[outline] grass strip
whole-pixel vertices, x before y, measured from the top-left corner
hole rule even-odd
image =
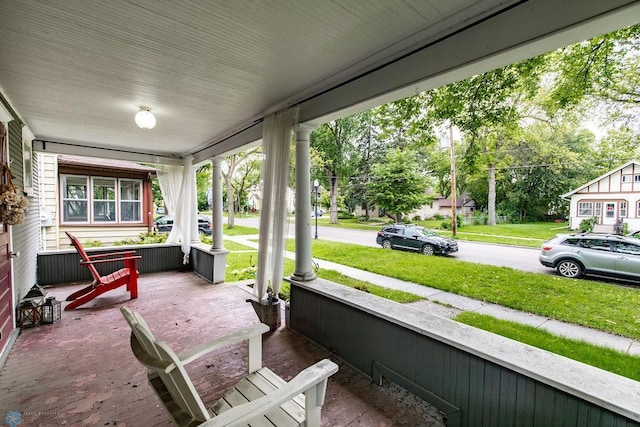
[[[333,270],[325,270],[323,269],[318,271],[318,277],[327,280],[364,291],[387,299],[401,303],[407,303],[422,300],[420,296],[405,292],[386,288],[346,276]],[[230,282],[255,278],[255,267],[257,264],[257,249],[254,253],[240,252],[230,252],[226,257],[227,266],[225,276],[225,281]],[[292,274],[295,268],[295,263],[291,260],[285,258],[285,268],[284,275],[288,276]],[[280,292],[288,299],[289,291],[289,284],[285,282],[281,286]]]
[[[520,310],[640,340],[640,289],[630,288],[582,279],[568,279],[563,277],[519,271],[510,268],[471,263],[443,257],[427,257],[409,252],[385,250],[381,248],[367,247],[314,239],[312,243],[312,252],[315,257],[375,273],[427,286]],[[291,240],[288,244],[293,251],[293,244]]]
[[[583,341],[575,340],[558,336],[534,327],[471,312],[464,312],[455,317],[454,320],[533,346],[546,350],[601,369],[635,380],[640,382],[640,357],[629,355],[610,348],[597,346]]]

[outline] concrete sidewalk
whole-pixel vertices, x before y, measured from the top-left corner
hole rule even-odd
[[[524,324],[545,330],[556,335],[588,342],[600,346],[612,348],[625,353],[640,356],[640,341],[634,340],[595,330],[587,327],[579,326],[481,301],[421,285],[361,270],[324,260],[313,259],[314,263],[321,269],[337,271],[347,276],[376,285],[408,292],[425,298],[429,300],[408,304],[415,308],[445,317],[453,317],[461,312],[468,311],[489,315],[497,318]],[[258,235],[245,235],[241,236],[225,236],[226,239],[257,249],[258,243],[250,240],[256,240]],[[295,259],[295,254],[287,251],[286,258]]]

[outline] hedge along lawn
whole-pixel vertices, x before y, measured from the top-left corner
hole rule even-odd
[[[524,325],[513,322],[497,319],[490,316],[469,312],[465,312],[458,315],[454,320],[549,351],[632,379],[640,382],[640,357],[630,355],[605,347],[596,346],[586,342],[560,337],[528,325]]]
[[[510,268],[471,263],[438,256],[428,257],[414,253],[319,240],[313,240],[312,253],[314,257],[395,278],[416,283],[507,307],[593,328],[640,340],[640,289],[628,288],[581,279],[568,279],[557,276],[545,275],[519,271]],[[292,250],[294,242],[289,240],[288,247]]]
[[[318,271],[318,277],[338,283],[349,287],[356,288],[387,299],[401,303],[407,303],[422,300],[422,298],[416,295],[401,291],[394,290],[375,285],[349,277],[335,271],[322,269]],[[225,274],[225,282],[231,282],[255,278],[255,268],[257,265],[257,249],[250,252],[236,252],[228,246],[225,240],[225,247],[231,251],[227,256],[226,260],[227,266]],[[291,275],[295,269],[295,264],[293,260],[285,259],[284,277]],[[280,292],[288,296],[289,292],[289,284],[283,281]],[[239,247],[244,245],[237,244]]]

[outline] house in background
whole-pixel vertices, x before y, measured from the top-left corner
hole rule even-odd
[[[411,214],[410,219],[417,215],[424,219],[432,218],[437,215],[440,215],[444,217],[450,217],[452,212],[452,200],[439,195],[436,195],[432,203],[425,205]],[[469,194],[465,192],[456,198],[456,215],[466,216],[471,215],[475,210],[476,203],[469,195]]]
[[[444,217],[451,217],[452,200],[439,195],[436,195],[431,203],[423,205],[422,207],[412,212],[404,217],[406,221],[411,221],[414,217],[419,216],[421,220],[430,219],[437,215]],[[456,211],[457,215],[466,216],[471,215],[475,210],[476,202],[465,192],[456,198]],[[374,207],[369,210],[369,217],[378,217],[383,215],[378,207]],[[359,205],[355,210],[354,214],[357,216],[365,216],[365,211]]]
[[[628,224],[630,230],[640,230],[640,162],[633,160],[587,183],[580,187],[561,196],[566,199],[570,199],[570,210],[569,227],[576,230],[584,219],[597,218],[598,231],[611,231],[616,220],[621,219]]]
[[[38,153],[42,191],[42,204],[40,213],[42,232],[41,250],[68,248],[69,244],[65,231],[72,233],[82,242],[99,240],[105,247],[123,239],[136,238],[142,233],[150,231],[153,225],[153,213],[151,180],[157,174],[154,168],[127,161],[102,159],[76,156]]]

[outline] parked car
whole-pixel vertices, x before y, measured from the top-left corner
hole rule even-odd
[[[319,216],[323,216],[324,211],[321,209],[319,207],[315,213],[312,209],[311,216],[312,217]]]
[[[542,246],[539,260],[544,266],[556,269],[561,276],[572,278],[576,278],[586,275],[595,275],[635,281],[640,280],[640,239],[631,237],[607,234],[586,233],[578,234],[559,235],[546,242]]]
[[[418,251],[426,255],[431,255],[435,254],[446,255],[458,251],[458,245],[456,240],[440,236],[434,232],[423,227],[413,224],[396,224],[383,227],[377,234],[376,243],[387,249],[401,249]]]
[[[173,216],[169,215],[166,215],[159,218],[154,221],[154,230],[158,232],[170,232],[173,226],[174,220]],[[212,235],[212,224],[208,217],[202,215],[198,215],[198,230],[199,234],[203,235]]]

